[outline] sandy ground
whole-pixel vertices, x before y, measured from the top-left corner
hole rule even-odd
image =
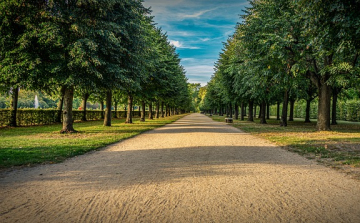
[[[67,160],[63,164],[47,165],[17,170],[2,174],[0,180],[0,222],[181,222],[360,222],[360,182],[352,179],[344,174],[277,147],[266,141],[252,136],[223,123],[215,122],[203,115],[193,114],[172,124],[107,147],[103,150]]]

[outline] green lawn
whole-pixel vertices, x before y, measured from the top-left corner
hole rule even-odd
[[[146,122],[140,122],[139,119],[134,119],[134,124],[125,124],[125,119],[112,119],[112,127],[103,127],[103,121],[93,121],[74,123],[74,128],[80,132],[72,134],[60,134],[61,124],[42,126],[23,127],[11,128],[0,128],[0,168],[6,168],[14,166],[31,165],[45,163],[59,163],[67,158],[83,154],[89,151],[104,147],[105,146],[139,134],[146,131],[165,125],[185,116],[186,115],[177,115],[169,117],[151,120],[146,120]]]
[[[360,123],[348,122],[340,121],[338,125],[332,125],[332,131],[315,131],[316,122],[312,120],[312,123],[304,123],[304,119],[297,119],[293,122],[289,122],[287,127],[279,127],[279,121],[274,119],[267,120],[268,124],[263,125],[259,124],[259,119],[256,119],[255,122],[241,121],[234,119],[234,123],[232,125],[244,131],[271,141],[290,150],[298,153],[309,158],[317,159],[317,160],[334,166],[339,165],[350,165],[354,167],[360,168]],[[224,122],[224,116],[211,116],[214,120]]]

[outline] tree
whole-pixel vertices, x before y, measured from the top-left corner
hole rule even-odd
[[[41,64],[42,55],[44,52],[41,47],[44,40],[37,36],[44,36],[44,32],[52,29],[52,26],[42,26],[49,18],[49,13],[45,10],[46,2],[41,0],[35,1],[28,1],[22,0],[18,1],[13,0],[9,1],[2,1],[0,4],[0,74],[0,81],[7,92],[12,92],[11,117],[10,126],[16,126],[16,117],[18,94],[19,88],[26,89],[36,89],[52,83],[48,81],[46,84],[37,78],[44,68]]]
[[[360,45],[360,41],[358,37],[360,30],[359,25],[360,17],[359,13],[360,7],[360,0],[350,1],[334,0],[336,1],[320,0],[315,1],[302,0],[298,6],[306,21],[304,33],[308,38],[306,50],[307,55],[306,59],[310,66],[310,78],[317,88],[319,97],[317,130],[330,130],[330,111],[331,97],[333,88],[333,84],[338,77],[345,74],[351,79],[355,76],[359,77],[358,72],[358,65]]]

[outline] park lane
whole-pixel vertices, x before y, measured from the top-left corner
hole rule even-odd
[[[224,123],[215,122],[202,114],[191,114],[171,124],[109,146],[101,150],[67,160],[63,163],[22,169],[2,174],[0,181],[0,222],[360,222],[360,183],[335,170],[319,165],[313,161],[282,149],[268,142],[245,133]]]

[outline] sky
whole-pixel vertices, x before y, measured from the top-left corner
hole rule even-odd
[[[240,14],[243,14],[242,10],[249,5],[248,0],[144,0],[144,7],[151,7],[152,15],[157,26],[162,28],[163,32],[167,33],[170,43],[176,47],[181,59],[181,63],[185,69],[187,78],[189,83],[200,83],[203,87],[207,84],[214,72],[214,64],[219,57],[224,42],[234,33],[237,22],[240,22]]]

